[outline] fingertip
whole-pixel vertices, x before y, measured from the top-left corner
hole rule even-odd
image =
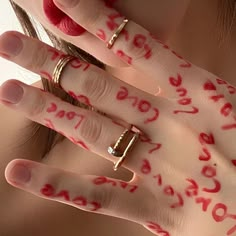
[[[30,181],[31,177],[31,169],[29,165],[29,163],[27,163],[27,160],[21,159],[16,159],[8,163],[8,164],[5,169],[5,177],[7,182],[12,185],[17,186],[25,184]]]

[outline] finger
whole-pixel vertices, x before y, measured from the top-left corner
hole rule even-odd
[[[120,58],[121,58],[133,67],[142,71],[146,74],[157,80],[166,94],[173,93],[168,79],[170,76],[174,76],[178,73],[188,73],[185,71],[193,69],[194,66],[187,62],[180,56],[159,41],[152,38],[151,34],[147,30],[133,22],[129,21],[121,35],[119,36],[111,50]],[[64,12],[72,18],[72,19],[94,35],[101,39],[106,44],[110,40],[118,27],[122,23],[125,18],[118,12],[110,7],[107,7],[104,1],[94,0],[87,1],[83,0],[68,1],[64,0],[54,0],[54,3]]]
[[[120,136],[124,132],[125,128],[111,119],[90,110],[83,109],[68,103],[49,93],[42,91],[39,89],[16,80],[9,80],[2,84],[0,88],[0,97],[2,104],[23,114],[27,118],[56,131],[66,137],[75,144],[85,149],[95,153],[115,163],[119,160],[119,158],[109,154],[107,149],[114,146]],[[151,145],[145,139],[142,143],[139,139],[131,151],[129,153],[122,166],[137,174],[142,174],[142,159],[144,154],[149,152],[150,148],[152,152],[158,150],[159,146],[155,144]]]
[[[166,101],[161,98],[153,96],[131,86],[113,77],[101,69],[77,59],[73,61],[66,67],[61,76],[61,86],[65,91],[79,101],[93,106],[109,115],[135,125],[141,129],[145,130],[148,132],[153,132],[152,124],[158,120],[159,114],[164,106],[170,108],[170,104],[165,105]],[[4,51],[6,53],[10,53],[6,46],[10,42],[16,41],[23,46],[16,56],[9,56],[9,60],[46,78],[51,81],[54,70],[59,59],[63,54],[63,53],[37,40],[33,40],[17,32],[7,32],[0,37],[0,51]]]
[[[117,66],[126,66],[126,64],[118,58],[111,52],[107,51],[104,44],[93,35],[74,22],[71,18],[64,13],[54,4],[53,0],[47,0],[43,2],[43,7],[45,14],[45,16],[49,22],[49,23],[55,25],[54,29],[56,34],[60,37],[66,34],[68,36],[65,40],[70,42],[76,45],[77,44],[82,49],[94,56],[99,60],[103,62],[108,65],[114,66],[114,64]],[[39,18],[43,18],[43,16],[38,16]],[[76,44],[74,43],[76,38]],[[42,20],[45,21],[45,19]],[[96,50],[93,49],[96,48]]]
[[[21,159],[17,159],[10,162],[7,166],[5,172],[6,180],[12,185],[23,190],[31,193],[39,197],[54,201],[60,202],[88,212],[112,216],[133,221],[140,221],[138,212],[141,211],[137,207],[144,198],[142,189],[136,185],[131,183],[109,178],[104,176],[81,175],[55,168],[50,167],[44,164]],[[144,211],[142,215],[146,215]]]

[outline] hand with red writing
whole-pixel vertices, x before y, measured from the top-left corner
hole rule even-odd
[[[155,234],[163,236],[214,235],[236,235],[236,205],[233,198],[236,185],[234,180],[236,164],[234,141],[236,137],[236,117],[234,113],[236,88],[210,73],[188,62],[160,41],[153,38],[149,32],[130,20],[125,29],[125,33],[120,35],[111,50],[115,55],[140,72],[144,73],[146,77],[158,80],[161,88],[161,97],[148,94],[117,79],[110,74],[94,66],[77,59],[70,62],[62,74],[61,85],[64,90],[78,100],[82,98],[84,102],[107,114],[107,117],[90,110],[86,110],[69,104],[50,94],[16,80],[7,81],[0,87],[0,96],[4,105],[21,113],[30,119],[51,128],[62,134],[74,143],[115,163],[117,158],[109,154],[107,150],[118,139],[125,129],[115,118],[122,120],[137,127],[141,132],[139,139],[127,156],[122,166],[133,172],[134,176],[130,183],[102,176],[81,175],[31,161],[19,159],[12,161],[6,168],[6,178],[10,184],[43,198],[64,203],[86,211],[122,218],[140,224]],[[52,79],[54,69],[63,53],[47,45],[16,32],[9,32],[0,37],[0,49],[7,59],[40,75],[47,75],[48,80]],[[115,30],[106,26],[109,13],[120,14],[107,5],[105,15],[99,15],[96,21],[87,25],[86,29],[105,42],[113,36]],[[78,10],[77,6],[69,8],[63,7],[64,11],[82,25],[86,25],[86,19],[77,14]],[[16,50],[11,52],[4,47],[6,41],[14,43]],[[118,26],[125,19],[120,17],[116,19]],[[38,52],[36,61],[32,52]],[[98,0],[97,5],[104,4]]]

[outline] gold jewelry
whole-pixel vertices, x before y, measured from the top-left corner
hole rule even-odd
[[[124,19],[120,26],[119,26],[109,41],[107,45],[108,49],[111,49],[117,39],[124,28],[129,21],[128,19]]]
[[[128,152],[131,150],[138,139],[140,134],[140,132],[134,131],[135,126],[131,125],[130,128],[125,130],[121,135],[117,141],[113,146],[109,146],[108,149],[108,153],[116,157],[120,157],[118,161],[114,163],[114,167],[113,168],[115,172],[120,166],[121,166],[124,161],[126,157]],[[124,143],[127,144],[125,147]],[[136,130],[138,130],[137,127]]]
[[[61,75],[63,71],[63,70],[69,62],[75,59],[76,58],[70,55],[66,55],[62,57],[58,62],[54,70],[52,80],[55,86],[61,88],[62,88],[60,84],[61,76]]]

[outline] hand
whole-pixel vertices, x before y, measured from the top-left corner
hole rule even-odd
[[[62,75],[61,85],[65,91],[76,97],[85,96],[90,104],[112,117],[116,117],[138,127],[143,133],[132,151],[127,157],[123,166],[135,173],[131,182],[125,182],[103,176],[87,176],[52,168],[42,164],[25,160],[14,160],[7,166],[6,173],[7,181],[16,187],[47,199],[61,202],[83,210],[122,218],[141,224],[156,235],[223,235],[236,235],[236,207],[232,199],[235,186],[234,177],[236,162],[234,155],[236,150],[233,142],[235,138],[236,118],[234,111],[236,89],[224,81],[186,61],[159,41],[152,38],[144,28],[130,21],[126,27],[130,40],[120,36],[111,50],[118,56],[128,55],[122,59],[136,69],[144,72],[146,76],[158,79],[165,97],[158,97],[148,94],[113,77],[108,73],[79,60],[73,60]],[[3,102],[7,107],[23,113],[26,117],[60,132],[73,142],[113,162],[118,160],[107,153],[107,148],[118,139],[124,128],[109,118],[90,111],[84,110],[62,101],[54,96],[16,80],[9,80],[1,86],[0,93],[2,98],[8,94],[19,94],[15,91],[10,91],[10,84],[18,84],[23,87],[24,93],[22,99],[15,104]],[[15,56],[5,49],[4,53],[8,55],[9,60],[36,73],[46,75],[50,79],[56,64],[62,53],[36,40],[31,39],[16,32],[9,32],[1,37],[0,46],[13,35],[21,41],[22,49]],[[95,35],[99,28],[99,22],[86,29]],[[105,28],[105,33],[109,39],[114,33]],[[105,22],[107,13],[100,17],[101,22]],[[38,52],[36,61],[34,52]]]

